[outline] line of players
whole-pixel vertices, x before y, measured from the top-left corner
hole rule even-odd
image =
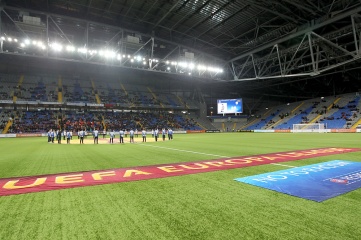
[[[59,144],[61,144],[61,140],[62,136],[65,141],[65,137],[69,145],[72,138],[72,131],[63,131],[50,129],[47,134],[48,138],[48,143],[54,143],[55,137]],[[161,131],[163,142],[166,138],[166,135],[168,135],[168,140],[173,140],[173,130],[169,129],[167,130],[163,128]],[[98,139],[100,134],[102,134],[104,139],[107,133],[104,129],[102,133],[99,132],[96,128],[92,133],[94,144],[98,144]],[[78,133],[78,139],[80,139],[80,144],[84,144],[84,138],[89,134],[84,130],[80,130]],[[138,137],[138,130],[131,129],[129,132],[130,139],[130,143],[134,143],[134,136]],[[124,137],[127,137],[127,130],[120,130],[119,133],[120,136],[119,141],[120,143],[124,143]],[[159,135],[159,131],[159,129],[152,130],[152,137],[154,137],[155,141],[158,141]],[[109,133],[110,138],[109,142],[112,144],[114,143],[115,133],[112,129]],[[144,128],[141,133],[143,142],[146,142],[147,133]]]

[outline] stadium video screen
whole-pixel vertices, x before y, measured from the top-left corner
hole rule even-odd
[[[226,114],[231,113],[235,114],[236,113],[241,113],[243,112],[243,108],[242,99],[240,98],[238,99],[223,99],[217,100],[217,113],[220,114]]]

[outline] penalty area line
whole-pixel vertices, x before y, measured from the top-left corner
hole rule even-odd
[[[156,146],[143,144],[140,144],[140,146],[143,146],[157,148],[171,150],[177,151],[190,153],[197,154],[212,156],[225,158],[229,158],[231,157],[219,155],[213,154],[204,153],[200,152],[185,150],[172,148]]]

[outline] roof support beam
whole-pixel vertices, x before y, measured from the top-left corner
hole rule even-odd
[[[30,37],[18,26],[7,12],[3,9],[2,11],[4,12],[6,16],[10,19],[13,24],[14,22],[15,27],[28,38]]]
[[[201,24],[205,22],[211,18],[216,15],[225,8],[229,5],[232,4],[232,1],[228,1],[227,3],[223,5],[219,8],[213,13],[209,16],[204,19],[202,19],[191,27],[187,29],[187,32],[186,30],[185,34],[189,32],[191,29],[195,28]]]
[[[207,5],[211,2],[211,0],[207,0],[209,1],[204,2],[199,8],[190,14],[192,16],[197,13],[198,13]],[[180,21],[179,21],[171,27],[172,30],[181,22],[182,25],[186,20],[182,21],[186,16],[187,16],[189,15],[184,15]],[[188,17],[187,21],[189,19]]]
[[[72,44],[70,40],[68,39],[66,35],[62,30],[53,19],[50,15],[49,17],[52,21],[54,24],[63,35],[67,41],[71,44]]]
[[[244,11],[249,8],[249,5],[246,5],[246,6],[242,8],[236,12],[225,19],[224,20],[213,27],[212,27],[201,33],[196,37],[198,38],[202,36],[210,31],[215,29],[219,27],[220,26],[221,26],[235,16],[240,13]]]
[[[167,13],[163,15],[161,19],[159,19],[157,23],[153,26],[153,30],[155,28],[168,16],[178,4],[182,2],[184,0],[180,0],[178,1],[171,7]]]
[[[259,5],[254,3],[255,2],[250,2],[250,4],[257,8],[261,9],[268,12],[275,14],[276,16],[280,16],[282,18],[289,20],[289,21],[297,23],[297,22],[298,21],[293,18],[276,11],[274,11],[270,9]]]
[[[154,39],[166,43],[176,46],[177,45],[188,49],[192,51],[192,52],[201,53],[208,57],[218,61],[224,62],[224,60],[206,53],[200,52],[198,49],[194,48],[165,39],[159,37],[153,36],[150,34],[138,32],[131,29],[123,28],[116,26],[108,24],[91,21],[78,18],[61,15],[60,14],[46,13],[42,11],[25,9],[21,8],[6,6],[3,8],[15,11],[29,11],[27,12],[35,13],[41,15],[48,15],[54,17],[58,17],[76,21],[79,21],[100,26],[105,26],[114,29],[135,33],[137,33],[143,36],[148,37],[154,37]],[[203,43],[208,44],[213,47],[219,47],[208,42],[197,39],[197,40],[202,42]]]
[[[159,0],[154,0],[152,5],[144,15],[142,19],[142,21],[143,21],[154,6],[158,1]]]
[[[289,34],[289,35],[277,40],[270,42],[243,54],[230,60],[229,61],[229,62],[236,61],[245,57],[251,54],[253,54],[266,49],[278,43],[280,43],[291,39],[305,34],[309,32],[319,28],[325,26],[342,19],[357,13],[361,11],[361,6],[356,8],[355,8],[335,16],[323,22],[314,25],[304,29],[295,33]]]
[[[307,11],[308,12],[314,14],[312,15],[316,15],[316,12],[309,8],[304,6],[304,5],[298,3],[293,0],[282,0],[292,5],[296,6],[296,7]]]

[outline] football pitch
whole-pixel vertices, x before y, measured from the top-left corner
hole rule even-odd
[[[233,179],[335,160],[343,160],[361,162],[361,151],[347,153],[309,158],[287,162],[170,177],[65,189],[7,196],[0,196],[0,239],[206,239],[333,239],[337,240],[358,239],[361,235],[361,224],[359,220],[361,211],[361,188],[320,203],[241,183]],[[207,160],[319,148],[337,147],[342,148],[361,148],[361,134],[353,133],[217,133],[203,134],[175,134],[174,140],[142,143],[140,135],[133,144],[88,144],[80,145],[75,137],[71,144],[47,143],[47,139],[43,137],[33,138],[1,139],[0,178],[6,178],[77,172],[191,162]]]

